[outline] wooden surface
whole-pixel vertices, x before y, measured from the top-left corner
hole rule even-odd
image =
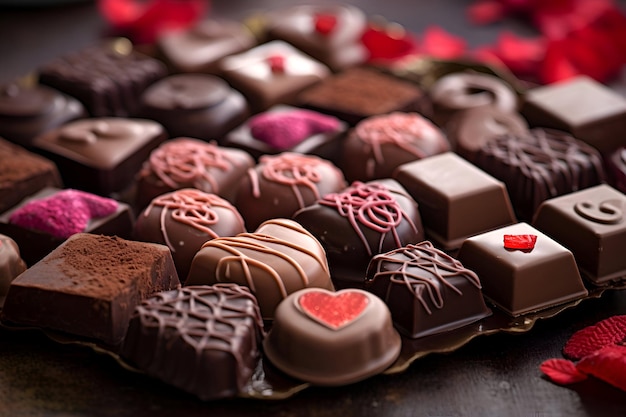
[[[613,315],[626,314],[626,291],[607,291],[600,299],[587,300],[553,318],[539,321],[531,331],[521,334],[499,334],[479,337],[452,353],[430,355],[418,360],[406,371],[398,375],[378,376],[350,386],[335,388],[309,388],[286,400],[266,401],[237,399],[205,403],[153,379],[124,369],[110,357],[83,347],[56,343],[37,332],[19,332],[0,330],[0,416],[227,416],[270,415],[278,417],[306,415],[319,417],[340,415],[345,416],[620,416],[626,415],[626,393],[594,379],[567,388],[552,384],[542,377],[538,367],[545,359],[561,357],[561,349],[569,337],[576,331]],[[92,3],[82,3],[58,8],[0,8],[0,82],[23,75],[49,59],[87,45],[106,31]],[[420,1],[414,0],[394,1],[362,0],[350,2],[363,7],[369,15],[382,15],[420,34],[429,23],[437,24],[454,33],[466,37],[472,46],[493,42],[498,30],[509,28],[522,35],[533,32],[518,21],[510,21],[484,28],[474,28],[465,20],[464,7],[471,2],[458,0]],[[213,15],[245,18],[269,3],[276,8],[295,1],[221,0],[213,5]],[[615,84],[618,91],[626,83],[622,80]]]

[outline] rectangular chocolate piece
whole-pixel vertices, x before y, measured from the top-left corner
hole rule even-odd
[[[140,301],[156,292],[175,288],[180,285],[169,249],[165,246],[124,240],[120,238],[81,233],[73,236],[38,263],[27,270],[12,282],[2,312],[2,318],[4,322],[60,331],[80,337],[99,340],[109,345],[117,345],[123,340],[133,311]]]

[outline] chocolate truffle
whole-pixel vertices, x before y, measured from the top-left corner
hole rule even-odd
[[[370,68],[354,67],[332,76],[302,92],[298,97],[298,104],[304,107],[335,116],[353,125],[365,118],[376,115],[400,111],[407,112],[416,111],[423,96],[422,90],[412,83],[392,77]]]
[[[530,220],[541,203],[547,199],[600,184],[606,179],[601,157],[597,150],[564,132],[550,129],[535,128],[523,135],[502,135],[486,143],[477,153],[475,162],[478,167],[505,183],[518,218],[524,220]]]
[[[79,101],[56,90],[43,85],[25,85],[17,83],[11,83],[0,86],[0,136],[26,147],[30,147],[32,140],[38,135],[72,120],[87,116],[85,109]]]
[[[447,137],[456,153],[471,162],[475,160],[476,156],[476,152],[488,142],[499,136],[508,134],[516,136],[526,134],[528,130],[528,123],[517,113],[507,112],[492,106],[484,106],[457,112],[446,125],[445,132]]]
[[[158,293],[146,299],[135,308],[120,355],[133,365],[147,374],[205,400],[234,397],[243,392],[244,388],[250,381],[260,356],[260,347],[263,335],[263,324],[256,299],[247,288],[233,284],[219,284],[212,286],[192,286]]]
[[[625,144],[623,134],[626,129],[626,99],[607,87],[585,76],[580,76],[571,79],[531,89],[526,92],[522,112],[532,127],[546,127],[568,131],[575,137],[586,142],[604,153],[608,153]]]
[[[92,45],[76,52],[57,58],[39,68],[39,78],[41,83],[57,89],[80,100],[92,117],[116,116],[127,117],[136,115],[141,94],[150,84],[167,75],[167,70],[164,64],[158,60],[136,52],[128,40],[120,39],[115,41]]]
[[[66,186],[105,195],[120,191],[131,185],[135,176],[153,149],[166,139],[165,131],[161,125],[151,120],[119,118],[90,118],[71,122],[37,137],[32,144],[37,151],[42,153],[56,163]]]
[[[417,244],[413,244],[373,257],[367,271],[367,289],[384,300],[390,310],[395,326],[402,333],[412,338],[417,338],[448,331],[470,324],[490,315],[491,311],[486,306],[482,295],[480,279],[474,272],[464,267],[460,262],[433,246],[431,242],[425,241]]]
[[[219,74],[219,61],[226,56],[242,52],[254,46],[257,41],[253,34],[244,24],[235,21],[220,19],[207,19],[196,24],[188,30],[169,31],[160,36],[157,41],[157,47],[164,60],[175,72],[192,73],[200,73]]]
[[[393,326],[389,310],[382,300],[370,293],[356,289],[350,289],[334,292],[311,288],[301,290],[289,296],[278,307],[273,325],[263,344],[264,351],[271,363],[288,375],[317,385],[336,386],[353,383],[377,374],[389,367],[399,355],[401,347],[401,338]]]
[[[626,246],[626,195],[607,185],[601,185],[547,200],[537,210],[533,225],[572,251],[583,276],[595,284],[603,284],[626,277],[626,258],[623,253]]]
[[[253,112],[263,111],[277,104],[294,104],[297,94],[304,89],[319,82],[330,74],[328,67],[301,52],[292,46],[282,41],[271,41],[239,54],[230,56],[223,59],[220,64],[221,74],[234,88],[242,92],[248,100]]]
[[[232,88],[222,79],[212,75],[202,74],[179,74],[166,77],[156,82],[147,88],[142,95],[139,116],[155,120],[164,126],[170,137],[186,136],[206,140],[219,140],[228,132],[242,123],[249,116],[248,105],[242,94]]]
[[[163,244],[169,246],[179,276],[182,280],[187,276],[193,257],[206,241],[223,236],[233,236],[246,231],[242,217],[233,205],[215,194],[206,193],[195,189],[183,189],[164,194],[155,198],[137,218],[134,230],[134,236],[137,240]]]
[[[297,5],[269,15],[267,31],[270,38],[283,40],[287,42],[330,67],[333,71],[338,71],[364,63],[370,55],[360,39],[367,28],[367,18],[364,12],[355,6],[347,5]]]
[[[364,285],[366,271],[370,260],[374,255],[402,247],[410,243],[421,242],[424,238],[420,214],[416,203],[399,183],[391,178],[366,183],[356,182],[340,192],[328,194],[314,204],[296,212],[293,218],[301,224],[319,240],[326,251],[333,281],[336,286],[342,287],[346,286],[357,287]]]
[[[163,143],[156,149],[152,151],[149,157],[144,163],[137,177],[136,203],[139,208],[143,208],[154,198],[162,194],[184,188],[195,188],[208,193],[216,194],[234,203],[239,180],[254,163],[253,158],[244,151],[220,146],[191,138],[176,138]]]
[[[14,239],[21,248],[23,258],[29,266],[38,261],[72,235],[81,232],[86,232],[111,236],[115,235],[125,238],[130,237],[133,225],[133,214],[128,205],[109,198],[104,198],[93,194],[71,189],[45,188],[25,199],[19,204],[10,210],[0,215],[0,233],[4,233]]]
[[[429,103],[431,108],[426,114],[437,126],[445,127],[450,119],[455,113],[463,110],[490,106],[499,109],[506,113],[515,113],[518,109],[518,99],[515,90],[502,79],[485,73],[461,72],[455,72],[439,78],[430,88],[428,92]]]
[[[4,212],[17,204],[22,200],[27,197],[46,187],[62,187],[62,183],[60,175],[56,166],[52,161],[28,151],[20,146],[15,145],[0,138],[0,213]]]
[[[266,154],[274,154],[286,151],[305,154],[313,154],[329,160],[336,160],[339,152],[341,141],[347,128],[347,124],[334,117],[309,110],[283,105],[277,105],[252,117],[246,122],[226,135],[222,143],[226,146],[231,146],[245,150],[257,159]]]
[[[614,151],[607,157],[605,161],[610,184],[620,191],[626,194],[626,146],[622,146]]]
[[[235,204],[244,219],[249,230],[255,230],[263,221],[275,218],[291,218],[296,211],[312,204],[327,194],[340,191],[347,186],[342,172],[330,162],[314,156],[286,152],[276,155],[266,155],[261,158],[257,166],[248,170],[248,175],[241,179]]]
[[[389,114],[374,116],[364,119],[354,127],[343,144],[341,161],[340,166],[344,172],[348,181],[368,181],[376,179],[391,177],[394,171],[399,165],[445,152],[450,150],[449,143],[441,131],[428,120],[416,113],[393,112]]]
[[[10,323],[60,331],[82,338],[99,341],[111,346],[119,344],[125,336],[130,319],[136,305],[153,293],[176,288],[179,283],[169,249],[161,245],[129,241],[116,237],[81,233],[73,236],[39,262],[25,271],[11,283],[2,312],[3,321]]]
[[[443,154],[401,165],[392,175],[418,203],[427,236],[445,250],[458,249],[467,237],[517,222],[504,184],[453,153],[449,152]]]
[[[477,274],[482,284],[484,296],[502,310],[512,316],[517,316],[538,311],[585,297],[588,293],[583,284],[572,252],[549,237],[526,223],[519,223],[471,237],[464,241],[459,252],[458,259],[464,266]],[[512,245],[506,244],[508,240],[531,241],[536,238],[534,245],[521,245],[519,249],[514,249]]]
[[[21,258],[19,248],[16,242],[8,236],[0,234],[0,309],[2,306],[11,282],[19,275],[26,270],[27,267],[25,263]]]
[[[185,285],[211,285],[219,283],[234,283],[249,287],[257,299],[264,319],[273,319],[275,310],[279,303],[290,294],[302,288],[315,287],[333,290],[324,249],[314,237],[298,224],[288,219],[272,219],[264,223],[253,233],[243,233],[233,237],[216,238],[205,243],[194,258]]]

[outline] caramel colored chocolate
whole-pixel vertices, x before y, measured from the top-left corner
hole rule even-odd
[[[121,238],[82,233],[73,236],[38,263],[31,267],[12,282],[2,312],[3,321],[15,324],[36,327],[64,332],[77,337],[97,340],[109,345],[118,345],[125,336],[130,319],[136,305],[153,293],[176,288],[179,283],[169,250],[166,246],[128,241]]]
[[[314,156],[286,152],[276,155],[266,155],[261,158],[257,167],[248,169],[248,174],[241,179],[235,204],[244,219],[248,230],[255,230],[262,222],[274,218],[291,218],[296,211],[313,204],[318,200],[328,194],[340,191],[347,186],[342,172],[330,162]]]
[[[249,116],[248,105],[242,94],[232,88],[221,78],[205,74],[179,74],[166,77],[156,82],[147,88],[142,95],[140,108],[138,112],[139,116],[155,120],[164,126],[170,137],[184,136],[206,140],[219,140],[228,132],[242,123]]]
[[[46,187],[62,187],[62,183],[60,175],[56,166],[53,162],[45,158],[30,152],[23,148],[8,142],[0,138],[0,214],[14,206],[27,197]]]
[[[155,294],[138,305],[130,321],[129,327],[121,352],[122,357],[147,374],[192,394],[203,400],[237,397],[250,381],[260,356],[259,351],[263,334],[263,324],[256,299],[247,288],[232,284],[219,284],[212,286],[199,286],[185,287]]]
[[[431,242],[425,241],[417,244],[411,244],[396,250],[374,256],[369,265],[367,272],[367,289],[384,300],[390,310],[395,325],[400,332],[412,338],[417,338],[452,330],[477,321],[490,315],[491,311],[486,306],[482,295],[480,279],[474,272],[464,267],[460,262],[433,246]]]
[[[4,302],[4,299],[8,291],[11,282],[20,274],[26,270],[27,266],[21,257],[19,248],[16,242],[6,235],[0,234],[0,308]]]
[[[286,219],[273,219],[264,223],[253,233],[243,233],[236,236],[213,239],[205,243],[194,258],[185,285],[211,285],[219,283],[234,283],[249,287],[257,299],[264,319],[273,319],[276,308],[280,302],[290,294],[302,288],[314,287],[333,290],[324,249],[316,239],[296,222]]]
[[[626,130],[626,99],[607,87],[585,76],[580,76],[567,80],[531,89],[526,92],[522,112],[532,127],[547,127],[567,131],[577,138],[586,142],[604,153],[608,153],[625,144],[623,135]]]
[[[179,276],[183,278],[187,276],[193,258],[205,242],[218,237],[233,236],[246,231],[243,220],[237,209],[227,201],[216,195],[207,193],[194,189],[183,189],[157,196],[137,218],[134,230],[134,238],[141,241],[163,244],[169,247]]]
[[[401,165],[392,175],[418,203],[427,236],[445,250],[458,249],[467,237],[517,222],[506,188],[503,183],[453,153],[449,152]]]
[[[482,284],[484,296],[501,309],[512,316],[517,316],[537,311],[585,297],[588,293],[583,284],[572,252],[546,235],[526,223],[518,223],[468,238],[462,245],[457,258],[464,266],[477,274]],[[536,242],[533,250],[506,249],[503,243],[504,235],[536,235]]]
[[[72,120],[88,116],[85,110],[79,101],[56,90],[43,85],[26,86],[16,83],[0,85],[0,136],[25,147],[30,147],[32,140],[38,135]]]
[[[377,374],[389,367],[398,357],[401,347],[401,338],[393,326],[389,310],[382,300],[370,293],[356,289],[346,289],[335,293],[319,289],[308,288],[293,293],[278,306],[272,327],[263,345],[265,353],[271,363],[288,375],[317,385],[336,386],[353,383]]]
[[[545,201],[537,211],[533,225],[572,251],[583,276],[595,284],[603,284],[626,277],[626,258],[623,253],[626,246],[626,195],[607,185],[600,185]]]
[[[366,183],[356,182],[340,192],[329,194],[312,205],[296,212],[293,218],[301,224],[319,240],[326,251],[333,281],[338,286],[364,286],[365,274],[370,260],[374,255],[402,247],[410,243],[421,242],[424,238],[421,219],[417,204],[397,181],[389,178]]]
[[[340,165],[345,174],[348,181],[367,181],[391,177],[395,169],[402,164],[436,155],[450,150],[450,145],[440,129],[418,113],[410,113],[395,112],[385,115],[372,116],[361,121],[352,129],[343,145]]]
[[[136,205],[140,208],[144,208],[154,198],[162,194],[184,188],[195,188],[204,192],[216,194],[234,203],[239,180],[254,163],[253,158],[244,151],[220,146],[191,138],[176,138],[165,142],[155,149],[145,161],[137,177]]]
[[[119,118],[90,118],[75,121],[37,137],[33,143],[35,148],[56,163],[66,186],[105,195],[120,191],[128,187],[153,149],[166,139],[165,131],[161,125],[151,120]]]

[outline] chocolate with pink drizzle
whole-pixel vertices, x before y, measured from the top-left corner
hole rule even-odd
[[[483,299],[480,280],[474,272],[466,268],[458,261],[435,247],[428,240],[417,244],[412,244],[374,257],[369,265],[367,273],[367,289],[382,298],[389,307],[395,325],[401,333],[413,338],[421,337],[454,329],[479,320],[491,314]]]
[[[417,204],[397,181],[390,179],[385,179],[366,183],[356,182],[341,192],[327,195],[316,203],[297,212],[293,218],[319,239],[326,250],[333,279],[336,285],[343,286],[342,282],[351,286],[362,286],[368,264],[372,256],[423,240],[423,230]]]

